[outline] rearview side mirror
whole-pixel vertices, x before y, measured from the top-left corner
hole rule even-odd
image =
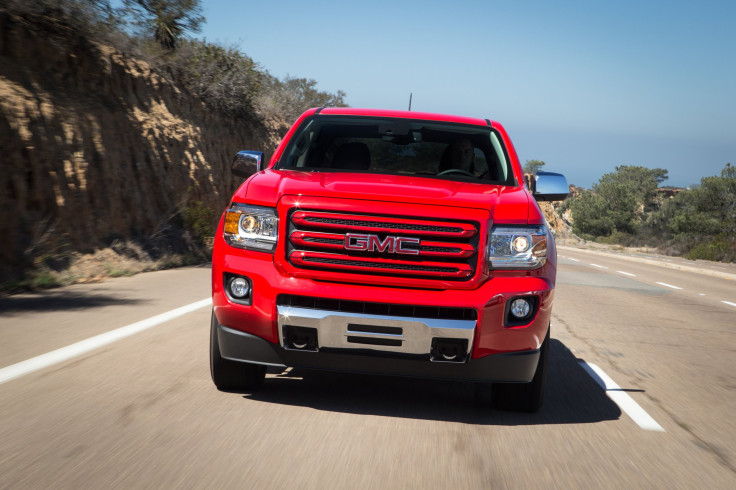
[[[534,181],[533,196],[538,201],[561,201],[566,199],[569,194],[569,187],[566,179],[563,174],[539,171],[534,175]]]
[[[247,178],[263,169],[264,152],[254,151],[240,151],[235,156],[232,162],[231,169],[232,173],[241,177]]]

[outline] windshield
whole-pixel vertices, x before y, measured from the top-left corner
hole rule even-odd
[[[418,120],[345,116],[316,116],[305,122],[286,147],[276,168],[309,171],[354,172],[411,175],[507,185],[515,185],[513,174],[500,139],[492,128],[486,127]]]

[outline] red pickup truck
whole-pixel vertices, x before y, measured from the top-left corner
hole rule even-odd
[[[215,237],[212,265],[213,308],[210,343],[211,376],[221,390],[253,390],[263,382],[267,366],[291,367],[473,381],[479,393],[491,395],[494,407],[535,412],[542,404],[549,347],[549,327],[556,275],[555,242],[536,201],[564,199],[569,190],[564,176],[540,171],[527,187],[516,152],[503,126],[491,120],[425,113],[344,108],[309,109],[293,125],[266,165],[262,152],[242,151],[234,158],[232,172],[247,179],[236,192],[221,219]]]

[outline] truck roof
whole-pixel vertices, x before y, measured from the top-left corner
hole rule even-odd
[[[400,118],[439,121],[486,126],[490,126],[491,121],[487,119],[441,114],[411,111],[389,110],[360,108],[342,107],[329,107],[327,108],[315,108],[307,111],[307,115],[311,115],[318,112],[322,115],[339,115],[362,116],[370,116]]]

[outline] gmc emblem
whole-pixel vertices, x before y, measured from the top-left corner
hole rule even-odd
[[[389,236],[382,240],[377,235],[346,233],[344,243],[344,248],[348,250],[373,252],[375,251],[402,254],[419,255],[419,249],[404,248],[408,245],[420,245],[420,238],[399,237]]]

